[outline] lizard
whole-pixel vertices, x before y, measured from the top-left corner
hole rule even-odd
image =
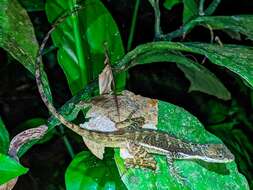
[[[138,127],[145,124],[145,117],[129,117],[117,123],[119,124],[123,124],[127,123],[127,127],[121,128],[119,130],[106,132],[93,130],[82,128],[79,125],[66,120],[56,109],[52,103],[45,94],[44,87],[41,78],[41,63],[42,65],[41,59],[42,51],[50,34],[48,33],[38,51],[35,63],[35,77],[37,85],[41,98],[51,114],[56,118],[64,125],[79,135],[85,138],[87,142],[89,142],[93,145],[88,147],[98,158],[103,159],[104,147],[127,149],[131,155],[131,157],[125,159],[126,166],[131,167],[135,167],[137,166],[156,170],[156,162],[154,155],[158,154],[166,157],[169,165],[170,172],[174,173],[175,169],[172,162],[176,159],[190,160],[194,159],[201,160],[212,163],[226,163],[234,161],[234,156],[224,144],[198,144],[184,141],[169,134],[163,131]],[[95,98],[104,100],[102,95]]]

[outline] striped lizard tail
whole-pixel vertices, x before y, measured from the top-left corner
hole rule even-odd
[[[46,95],[43,85],[41,74],[42,65],[42,53],[45,46],[51,34],[56,28],[58,25],[64,21],[70,15],[77,12],[82,9],[82,7],[78,7],[70,12],[69,14],[64,15],[58,19],[57,20],[52,26],[52,27],[47,33],[43,40],[41,45],[38,51],[37,56],[35,62],[35,75],[36,81],[40,95],[44,103],[53,116],[55,117],[63,124],[67,127],[75,132],[80,135],[83,136],[89,135],[89,131],[84,129],[80,128],[80,126],[68,121],[59,113],[58,113],[56,109],[50,101]]]

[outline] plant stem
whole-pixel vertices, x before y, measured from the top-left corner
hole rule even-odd
[[[130,33],[128,39],[127,47],[127,51],[131,51],[130,50],[132,46],[133,39],[135,31],[136,25],[137,16],[139,8],[140,2],[140,0],[136,0],[135,3],[135,5],[133,15],[131,24]]]
[[[171,41],[173,39],[184,35],[194,27],[198,21],[198,18],[202,18],[203,17],[199,17],[189,22],[180,28],[174,31],[167,34],[162,35],[158,38],[156,39],[161,40]]]
[[[154,10],[155,18],[155,24],[154,28],[155,32],[155,39],[160,39],[163,34],[161,29],[160,22],[160,13],[159,4],[159,0],[149,0],[150,3]]]
[[[204,16],[205,12],[204,14],[204,8],[205,0],[200,0],[199,5],[199,14],[200,16]]]
[[[60,131],[61,134],[65,145],[68,152],[72,159],[73,159],[75,155],[72,147],[67,137],[64,132],[64,128],[61,124],[59,127]]]
[[[206,10],[204,11],[204,15],[212,15],[217,8],[221,0],[213,0],[211,4],[210,2],[210,4]]]

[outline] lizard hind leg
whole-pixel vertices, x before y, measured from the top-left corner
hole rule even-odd
[[[138,145],[134,144],[130,144],[128,147],[128,149],[129,153],[133,156],[131,158],[127,158],[125,159],[125,163],[127,168],[133,167],[134,168],[145,168],[153,170],[156,170],[156,161],[153,156],[146,151],[145,148],[142,147]]]

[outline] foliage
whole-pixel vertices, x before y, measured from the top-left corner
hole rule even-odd
[[[9,146],[9,134],[1,118],[0,119],[0,153],[4,153],[3,154],[7,153]]]
[[[74,95],[84,87],[90,81],[96,78],[102,70],[104,66],[105,48],[108,48],[111,63],[114,64],[124,55],[124,50],[119,31],[115,22],[112,18],[110,14],[104,6],[99,0],[86,0],[78,5],[84,8],[78,12],[78,15],[74,15],[68,18],[53,32],[52,37],[55,46],[58,47],[58,60],[67,78],[70,89]],[[73,6],[70,0],[67,2],[62,0],[51,0],[46,2],[46,11],[49,21],[52,22],[64,12],[71,9]],[[117,80],[118,88],[121,89],[125,87],[125,75],[121,74]]]
[[[115,162],[111,158],[112,152],[105,156],[105,161],[99,160],[88,151],[83,151],[76,155],[68,167],[65,174],[66,188],[70,190],[74,190],[97,189],[111,190],[122,189],[126,189],[124,183],[120,179]]]
[[[247,45],[253,40],[252,15],[212,16],[221,1],[213,0],[208,3],[203,0],[166,0],[162,3],[166,10],[160,7],[159,0],[148,0],[154,13],[154,42],[150,39],[141,44],[136,40],[137,47],[125,54],[120,32],[114,19],[119,19],[110,13],[104,4],[116,4],[116,2],[108,2],[97,0],[74,1],[52,0],[46,2],[38,0],[32,3],[26,0],[20,0],[20,4],[15,0],[1,0],[0,5],[0,46],[34,75],[34,64],[38,49],[38,45],[30,18],[36,23],[33,13],[28,16],[27,12],[42,11],[46,14],[48,21],[52,24],[62,15],[76,7],[82,8],[79,11],[66,18],[52,34],[52,46],[45,50],[46,58],[45,62],[50,62],[51,66],[55,64],[49,55],[57,56],[58,62],[65,75],[70,91],[75,96],[62,106],[58,111],[69,120],[76,120],[84,123],[84,118],[77,117],[81,108],[76,105],[83,100],[89,100],[97,91],[97,78],[104,66],[105,48],[108,48],[113,71],[116,76],[116,86],[118,91],[126,87],[126,72],[135,66],[142,65],[144,69],[146,64],[159,63],[175,63],[189,81],[188,91],[201,114],[205,115],[206,130],[197,118],[178,106],[172,104],[159,101],[159,119],[158,128],[187,141],[201,143],[219,143],[223,141],[235,155],[237,161],[227,164],[210,164],[197,161],[176,161],[175,164],[187,179],[189,183],[183,187],[169,173],[165,158],[156,155],[158,166],[156,173],[139,169],[126,169],[117,149],[114,154],[108,151],[104,160],[98,160],[91,153],[80,148],[68,167],[65,174],[65,182],[68,190],[81,189],[198,189],[208,188],[213,189],[249,189],[246,179],[238,172],[237,167],[247,178],[251,187],[253,187],[253,177],[249,171],[253,169],[252,150],[252,142],[245,131],[253,132],[252,124],[253,118],[248,114],[249,110],[253,112],[252,105],[244,105],[232,89],[232,85],[237,85],[244,97],[252,96],[253,78],[253,48]],[[8,154],[9,144],[9,133],[0,119],[0,185],[27,172],[27,168],[21,165]],[[176,10],[178,4],[183,6],[181,25],[177,30],[167,33],[162,32],[165,26],[161,25],[161,15]],[[41,141],[37,138],[24,145],[16,156],[20,157],[36,143],[44,143],[46,147],[55,137],[55,126],[59,125],[59,121],[52,117],[46,122],[49,128],[47,136]],[[67,149],[72,156],[74,152],[71,143],[80,144],[80,140],[74,135],[67,132],[60,127],[57,134],[61,136]],[[129,51],[135,36],[141,36],[135,32],[136,20],[143,17],[138,14],[139,6],[143,5],[137,0],[135,5],[127,48]],[[211,36],[204,42],[197,42],[188,35],[194,33],[197,26],[203,26],[209,30]],[[31,118],[16,128],[22,130],[46,123],[43,119]],[[227,44],[216,35],[216,31],[225,32],[234,44]],[[46,89],[46,96],[52,101],[52,97],[46,75],[43,72],[43,82]],[[193,91],[208,94],[208,101],[198,96],[194,96]],[[232,84],[224,80],[223,75],[228,75],[236,82]],[[37,34],[46,32],[35,27]],[[159,81],[162,84],[174,82],[168,81]],[[142,85],[152,85],[149,81]],[[73,137],[74,141],[69,141],[69,137]],[[210,134],[206,129],[219,137]],[[148,74],[146,78],[153,78]],[[55,47],[57,51],[51,52]],[[138,74],[141,78],[142,71]]]
[[[18,162],[11,158],[3,154],[0,154],[0,177],[1,175],[0,181],[0,185],[3,184],[16,177],[26,173],[28,170],[29,169],[25,168],[18,163]]]
[[[34,74],[34,64],[38,49],[38,45],[31,22],[27,14],[26,10],[22,8],[20,4],[15,0],[1,0],[0,5],[0,22],[2,23],[0,27],[0,46],[4,49],[23,65],[27,69]],[[45,74],[42,74],[42,80],[46,87],[46,92],[49,98],[51,97],[51,93],[48,87],[47,78]]]

